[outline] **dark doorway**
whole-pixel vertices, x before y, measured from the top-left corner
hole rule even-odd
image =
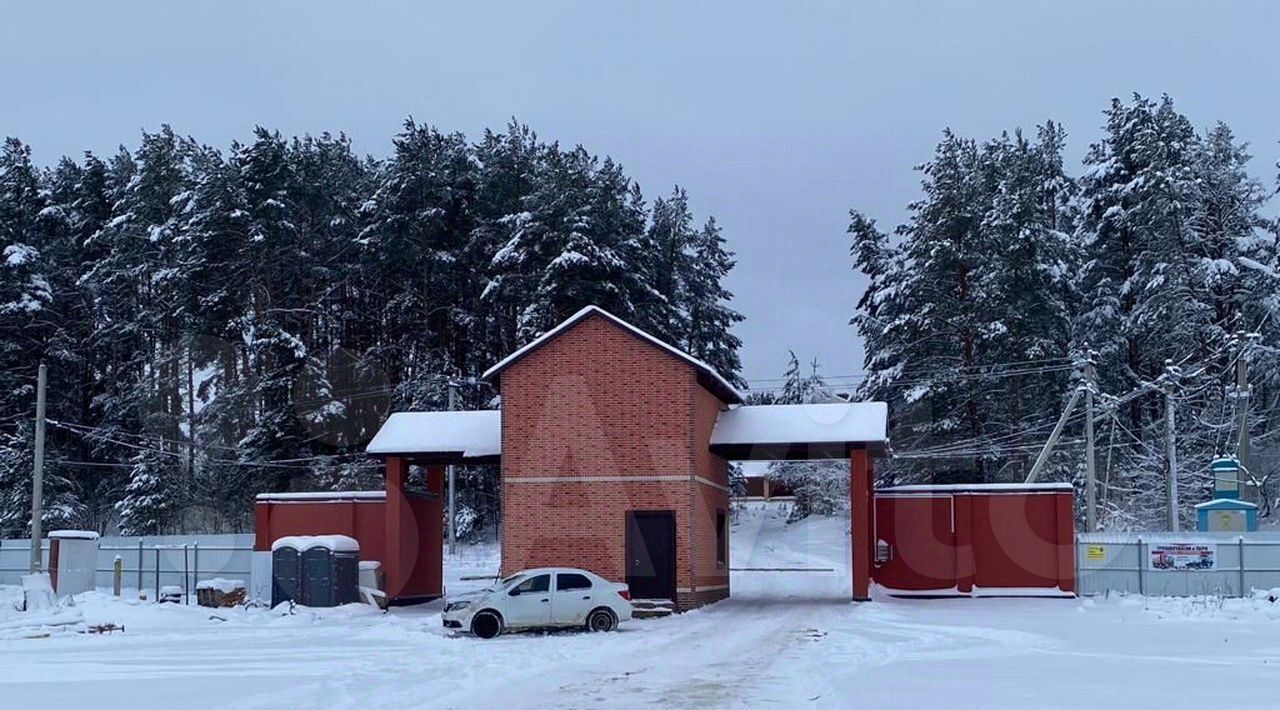
[[[670,511],[627,511],[626,549],[627,555],[627,582],[633,599],[662,599],[675,600],[676,587],[675,552],[676,530],[674,513]]]

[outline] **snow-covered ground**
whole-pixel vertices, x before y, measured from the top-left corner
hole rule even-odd
[[[99,594],[82,597],[76,611],[89,623],[123,623],[126,632],[102,636],[54,632],[43,638],[26,639],[8,610],[17,590],[0,588],[0,706],[121,708],[450,707],[772,706],[942,708],[1274,708],[1280,705],[1280,605],[1262,596],[1245,600],[1161,599],[1050,600],[1046,599],[880,600],[872,604],[849,604],[847,520],[822,518],[785,526],[783,511],[761,504],[750,507],[734,525],[731,552],[734,567],[829,567],[836,572],[734,573],[732,599],[676,618],[632,622],[613,634],[554,633],[505,636],[492,641],[450,636],[439,627],[439,603],[382,614],[356,607],[283,616],[266,610],[222,611],[124,602]],[[455,578],[494,572],[496,549],[468,547],[449,568],[454,590],[465,585]]]

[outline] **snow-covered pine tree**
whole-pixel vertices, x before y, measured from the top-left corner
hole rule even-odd
[[[474,269],[484,274],[476,301],[472,332],[474,358],[468,371],[481,372],[519,347],[518,321],[531,289],[528,275],[520,268],[526,255],[522,250],[527,242],[520,236],[529,218],[526,206],[541,177],[541,164],[546,147],[538,142],[536,135],[529,127],[512,120],[504,133],[486,132],[476,150],[478,169],[477,217],[467,252]]]
[[[42,251],[49,265],[49,281],[54,300],[46,315],[51,331],[44,348],[44,358],[49,367],[48,416],[57,421],[92,422],[93,402],[101,390],[97,375],[101,354],[93,341],[95,305],[92,292],[81,282],[90,265],[105,255],[85,245],[105,224],[111,213],[108,166],[92,155],[86,155],[83,166],[65,157],[45,177],[48,205],[40,212],[40,226],[43,237]],[[50,426],[46,435],[46,469],[57,468],[59,476],[68,480],[75,492],[76,518],[67,522],[86,529],[104,530],[114,515],[113,505],[125,479],[125,472],[100,455],[93,442],[81,434]]]
[[[734,296],[723,284],[735,264],[733,253],[725,249],[725,241],[715,220],[711,218],[695,236],[692,246],[692,254],[684,284],[685,310],[687,317],[687,328],[683,343],[687,352],[709,364],[719,373],[740,385],[744,384],[740,375],[741,363],[738,353],[742,341],[733,333],[733,327],[745,318],[728,305]]]
[[[186,502],[185,493],[175,472],[172,459],[163,453],[164,441],[152,440],[148,447],[137,450],[131,461],[130,480],[124,492],[124,498],[116,504],[121,534],[126,535],[158,535],[172,530]]]
[[[376,317],[382,328],[376,357],[391,378],[401,383],[400,400],[409,408],[438,408],[444,405],[441,370],[458,372],[468,360],[465,337],[470,328],[466,314],[455,309],[468,285],[456,270],[456,257],[467,244],[474,225],[475,164],[468,144],[460,134],[445,134],[409,120],[395,140],[395,156],[382,170],[376,192],[363,211],[368,222],[361,235],[370,280],[381,287],[383,305]]]
[[[0,534],[24,535],[31,516],[32,437],[31,423],[34,416],[37,369],[41,361],[54,361],[55,368],[67,345],[59,335],[61,323],[54,306],[62,303],[55,295],[54,286],[58,266],[49,259],[59,253],[50,232],[52,215],[39,170],[32,164],[30,148],[16,139],[7,139],[0,151]],[[62,524],[76,514],[72,485],[56,464],[49,465],[46,477],[46,521]]]
[[[87,249],[102,255],[91,264],[80,281],[94,301],[93,341],[98,349],[102,385],[93,402],[91,425],[98,429],[91,436],[100,455],[116,462],[130,461],[136,451],[121,445],[147,433],[149,445],[163,445],[167,451],[177,451],[181,440],[182,399],[180,393],[180,364],[183,351],[178,309],[185,285],[178,277],[178,235],[183,219],[181,211],[189,189],[189,158],[194,145],[165,126],[157,133],[144,133],[141,145],[132,155],[122,153],[113,160],[108,174],[112,203],[111,218],[87,240]],[[182,470],[176,458],[170,458],[173,476]],[[151,472],[134,462],[133,472],[146,476]]]
[[[874,320],[863,321],[880,329],[875,335],[877,352],[867,352],[867,381],[860,396],[895,402],[894,440],[915,448],[939,445],[965,439],[979,442],[985,436],[992,393],[983,386],[981,367],[987,360],[984,336],[988,331],[990,295],[981,291],[987,286],[979,277],[993,257],[990,240],[981,228],[992,180],[990,166],[975,142],[946,131],[932,161],[921,166],[923,198],[911,204],[911,219],[896,231],[902,241],[897,259],[910,266],[895,272],[895,283],[883,287],[873,300],[878,310]],[[983,455],[966,455],[944,464],[945,469],[959,469],[957,475],[970,480],[991,479],[991,462]],[[915,462],[904,465],[900,473],[909,480],[924,480],[938,473],[936,464]],[[864,225],[854,224],[855,237],[871,238]],[[876,248],[867,244],[872,259]]]
[[[789,515],[789,523],[813,515],[829,515],[847,508],[849,499],[848,463],[844,461],[807,460],[770,462],[768,477],[785,485],[792,491],[795,499]],[[773,399],[772,404],[806,404],[838,401],[819,373],[817,360],[811,362],[809,374],[805,374],[794,352],[790,352],[782,389]]]
[[[1238,142],[1229,126],[1220,122],[1208,130],[1198,143],[1190,225],[1197,254],[1191,256],[1191,277],[1196,294],[1210,305],[1212,322],[1203,337],[1217,346],[1242,334],[1244,342],[1214,356],[1212,374],[1222,373],[1226,382],[1232,382],[1234,359],[1244,357],[1257,376],[1251,377],[1250,429],[1255,436],[1275,427],[1276,419],[1262,404],[1274,400],[1278,382],[1276,352],[1258,343],[1273,342],[1280,334],[1280,282],[1273,267],[1275,260],[1275,237],[1260,213],[1268,195],[1259,181],[1248,174],[1249,153],[1246,145]],[[1193,411],[1202,426],[1191,426],[1193,452],[1189,461],[1191,472],[1205,467],[1211,457],[1235,451],[1239,435],[1236,405],[1230,386],[1224,388],[1208,386],[1192,396]],[[1249,462],[1254,480],[1274,479],[1275,453],[1263,437],[1259,456]],[[1189,484],[1208,493],[1208,485],[1193,478]],[[1261,496],[1264,512],[1270,513],[1271,496]]]
[[[1052,123],[1040,128],[1035,143],[1016,132],[979,145],[947,132],[932,161],[923,166],[925,197],[911,205],[911,220],[897,230],[902,243],[895,247],[867,216],[851,211],[849,229],[854,266],[870,279],[851,321],[863,338],[866,378],[859,396],[888,401],[893,406],[892,437],[913,449],[936,450],[941,455],[894,461],[887,470],[902,481],[961,480],[1007,480],[1026,474],[1026,450],[1040,439],[1035,429],[1047,418],[1056,418],[1064,390],[1073,300],[1070,279],[1076,257],[1070,239],[1072,183],[1062,168],[1062,130]]]
[[[542,180],[526,202],[528,217],[514,238],[494,258],[499,271],[515,265],[531,287],[530,299],[520,313],[518,327],[521,339],[527,342],[586,305],[597,305],[624,319],[632,318],[632,297],[637,293],[635,273],[626,260],[628,246],[635,242],[643,227],[643,214],[628,181],[618,165],[607,159],[602,163],[580,146],[568,152],[552,145],[545,154]]]
[[[318,137],[307,136],[290,142],[289,157],[293,179],[291,204],[300,243],[310,258],[310,287],[303,297],[312,313],[302,332],[319,363],[317,376],[306,380],[296,393],[295,408],[309,430],[315,453],[345,455],[359,452],[384,420],[392,398],[385,390],[388,384],[386,371],[370,348],[380,324],[378,316],[384,284],[371,285],[365,260],[351,264],[352,239],[361,225],[360,211],[375,184],[367,164],[356,157],[346,136],[335,137],[326,133]],[[457,338],[460,348],[469,340]]]
[[[1134,397],[1119,415],[1126,430],[1126,447],[1117,453],[1116,472],[1122,485],[1134,492],[1109,514],[1116,525],[1158,526],[1163,518],[1165,481],[1163,399],[1160,388],[1151,388],[1165,373],[1165,362],[1201,361],[1226,347],[1221,328],[1230,324],[1215,322],[1214,308],[1196,280],[1198,255],[1204,251],[1192,224],[1196,193],[1196,160],[1200,152],[1197,137],[1189,121],[1175,110],[1168,96],[1157,102],[1136,95],[1130,104],[1115,99],[1107,112],[1107,134],[1090,149],[1082,182],[1083,309],[1076,326],[1077,335],[1099,351],[1099,379],[1104,390],[1119,394],[1147,386],[1150,393]],[[1183,392],[1199,392],[1210,385],[1221,391],[1222,361],[1214,369],[1197,369],[1195,381],[1182,381]],[[1193,419],[1183,414],[1183,428]],[[1193,463],[1185,450],[1183,464]]]
[[[232,158],[237,170],[247,214],[248,239],[246,253],[249,300],[244,318],[249,369],[245,382],[254,407],[252,423],[236,446],[241,462],[255,472],[255,482],[246,493],[287,490],[298,471],[267,462],[298,459],[309,453],[307,431],[294,403],[300,390],[308,397],[328,401],[332,396],[321,362],[309,347],[309,333],[313,261],[299,233],[293,192],[296,185],[286,141],[277,133],[258,128],[253,142],[237,148]]]
[[[30,147],[13,138],[5,141],[0,157],[0,416],[12,434],[16,419],[28,417],[34,393],[36,371],[50,333],[48,312],[53,302],[53,294],[49,276],[50,266],[41,250],[44,240],[38,218],[46,206],[37,170],[32,163]]]
[[[642,238],[638,260],[643,272],[643,281],[647,288],[636,305],[639,325],[656,336],[673,343],[681,342],[690,329],[688,278],[693,268],[694,250],[697,236],[686,192],[677,185],[670,196],[657,198],[651,206],[647,227]]]
[[[985,362],[996,377],[981,386],[996,393],[985,410],[986,434],[1012,444],[989,455],[994,468],[1004,463],[1016,478],[1029,470],[1046,416],[1064,405],[1063,396],[1069,389],[1070,363],[1064,362],[1070,344],[1070,319],[1075,307],[1074,276],[1078,258],[1071,239],[1071,203],[1074,183],[1064,174],[1061,154],[1066,136],[1052,121],[1038,129],[1038,140],[1033,143],[1018,131],[987,143],[984,150],[992,175],[993,187],[981,228],[989,243],[990,257],[979,264],[977,280],[986,302],[980,334]],[[1019,370],[1027,374],[1000,374]]]
[[[32,477],[34,464],[33,447],[33,425],[29,422],[22,422],[12,429],[0,430],[0,539],[29,536],[32,511]],[[42,525],[46,531],[74,525],[84,513],[76,484],[64,475],[65,468],[53,461],[46,463],[43,485],[43,506]]]

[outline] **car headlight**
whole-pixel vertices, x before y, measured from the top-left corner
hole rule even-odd
[[[472,603],[469,601],[459,601],[446,604],[444,611],[447,612],[451,612],[463,609],[469,607]]]

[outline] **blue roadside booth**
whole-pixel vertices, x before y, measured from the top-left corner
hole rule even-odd
[[[1257,505],[1239,499],[1240,485],[1240,465],[1237,459],[1230,457],[1223,457],[1213,461],[1211,465],[1214,477],[1214,499],[1196,505],[1198,531],[1207,532],[1251,532],[1257,530]]]

